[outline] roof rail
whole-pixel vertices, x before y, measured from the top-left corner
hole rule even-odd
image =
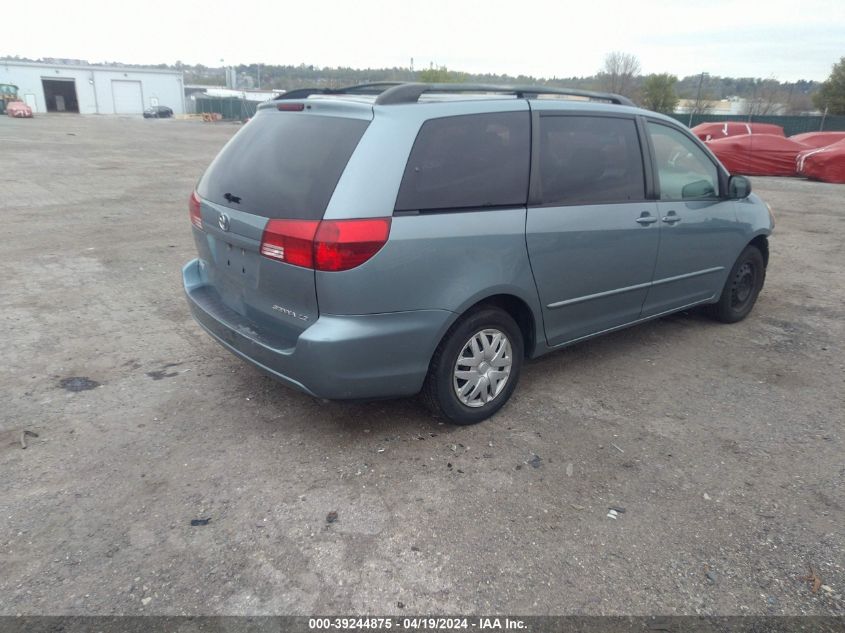
[[[575,89],[538,86],[514,86],[450,83],[441,84],[427,83],[412,83],[395,81],[367,83],[340,88],[302,88],[289,91],[277,96],[272,100],[303,99],[313,95],[378,95],[375,101],[376,105],[388,105],[416,103],[424,93],[494,93],[514,95],[518,98],[532,98],[542,95],[572,96],[620,105],[635,106],[629,98],[616,94]]]
[[[336,95],[349,94],[376,95],[380,94],[384,91],[397,86],[403,85],[402,82],[376,82],[355,85],[347,87],[334,89],[332,88],[302,88],[289,91],[276,96],[273,100],[299,99],[307,98],[312,95]]]
[[[477,92],[511,94],[519,98],[531,98],[541,95],[550,95],[573,96],[620,105],[631,106],[635,105],[629,98],[617,94],[588,91],[584,90],[538,86],[509,86],[478,84],[465,84],[455,83],[437,84],[415,83],[400,83],[381,92],[375,101],[376,105],[388,105],[414,103],[425,93],[466,93]]]

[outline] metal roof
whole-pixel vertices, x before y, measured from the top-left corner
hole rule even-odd
[[[87,64],[68,64],[41,62],[34,62],[14,60],[0,60],[0,66],[20,66],[34,68],[69,69],[70,70],[87,70],[117,72],[152,73],[161,74],[169,74],[181,76],[183,75],[182,71],[152,68],[147,67],[95,65]]]

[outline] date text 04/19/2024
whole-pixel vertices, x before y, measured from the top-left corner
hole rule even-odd
[[[345,617],[327,618],[310,618],[308,624],[309,630],[387,630],[394,629],[414,631],[429,630],[435,631],[440,630],[446,631],[451,630],[526,630],[526,623],[519,619],[496,617],[479,617],[475,618],[457,617],[404,617],[400,618],[384,617]]]

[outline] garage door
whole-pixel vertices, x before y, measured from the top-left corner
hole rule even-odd
[[[112,80],[112,90],[115,114],[141,114],[143,111],[143,101],[140,81]]]

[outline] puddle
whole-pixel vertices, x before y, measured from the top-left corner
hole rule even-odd
[[[65,378],[60,381],[60,386],[68,391],[76,392],[95,389],[101,384],[86,377],[68,377],[70,378]]]

